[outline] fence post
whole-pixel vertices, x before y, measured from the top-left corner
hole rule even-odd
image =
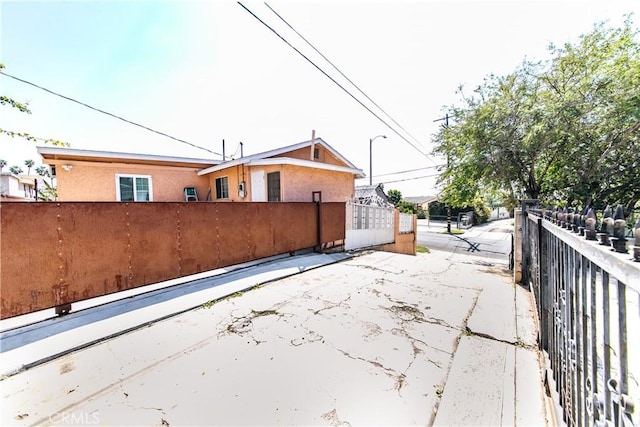
[[[517,283],[521,283],[523,278],[525,281],[525,285],[529,286],[530,279],[528,269],[531,255],[529,237],[529,229],[527,221],[528,216],[527,211],[527,206],[533,206],[537,204],[537,199],[523,199],[521,202],[521,228],[522,232],[521,241],[521,249],[522,249],[520,266],[521,274],[521,280]]]
[[[639,262],[640,262],[640,216],[638,216],[637,222],[636,222],[634,230],[634,236],[633,257],[634,261]]]
[[[317,246],[316,251],[321,253],[322,249],[322,191],[312,191],[312,200],[316,203],[317,209]]]
[[[513,247],[514,253],[513,269],[514,273],[514,283],[520,283],[522,280],[522,260],[523,238],[523,210],[519,208],[515,209],[514,216],[515,223],[514,238],[514,243]]]
[[[543,237],[543,218],[537,218],[537,233],[536,237],[537,241],[537,283],[533,283],[537,290],[534,294],[537,299],[535,304],[539,305],[538,312],[539,332],[538,330],[539,344],[540,348],[544,348],[544,338],[547,332],[546,325],[541,320],[548,309],[548,302],[545,297],[548,286],[548,266],[546,261],[547,245]]]

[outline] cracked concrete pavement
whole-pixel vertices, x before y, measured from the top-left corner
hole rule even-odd
[[[539,365],[535,342],[536,332],[528,292],[512,284],[500,265],[491,267],[485,262],[453,262],[447,253],[435,251],[415,257],[381,252],[368,252],[339,263],[311,270],[233,295],[64,356],[0,381],[2,425],[296,425],[538,425],[546,423]]]

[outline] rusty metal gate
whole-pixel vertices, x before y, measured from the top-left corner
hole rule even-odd
[[[98,202],[24,203],[4,202],[0,205],[1,225],[0,269],[1,309],[0,318],[6,318],[52,307],[65,311],[70,303],[132,288],[248,261],[307,248],[321,247],[324,242],[344,241],[344,203],[188,203],[163,202],[141,203]]]

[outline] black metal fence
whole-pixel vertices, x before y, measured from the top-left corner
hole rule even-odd
[[[593,211],[582,214],[572,213],[567,210],[555,211],[525,207],[523,214],[523,282],[531,287],[535,297],[540,328],[539,343],[547,362],[547,377],[550,394],[555,398],[557,412],[568,426],[640,426],[640,261],[640,219],[636,225],[634,239],[627,239],[621,207],[612,218],[610,209],[599,222]]]

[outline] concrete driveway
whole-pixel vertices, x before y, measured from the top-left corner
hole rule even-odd
[[[372,251],[345,261],[309,271],[239,293],[181,314],[75,352],[0,381],[2,425],[331,425],[517,424],[525,412],[517,410],[519,399],[534,413],[520,424],[546,423],[534,342],[535,330],[526,291],[519,295],[502,269],[475,262],[451,262],[445,253],[420,254],[416,257]],[[525,398],[515,390],[514,368],[501,358],[498,363],[500,390],[487,394],[480,391],[497,378],[491,363],[495,355],[509,354],[524,351],[529,357],[526,368],[532,382]],[[463,407],[475,408],[477,415],[464,417]],[[495,304],[506,304],[503,315],[495,313]],[[479,389],[476,403],[463,401]],[[464,342],[465,355],[456,355],[460,342]],[[462,372],[471,367],[477,371],[470,376]],[[437,413],[440,404],[447,412]]]

